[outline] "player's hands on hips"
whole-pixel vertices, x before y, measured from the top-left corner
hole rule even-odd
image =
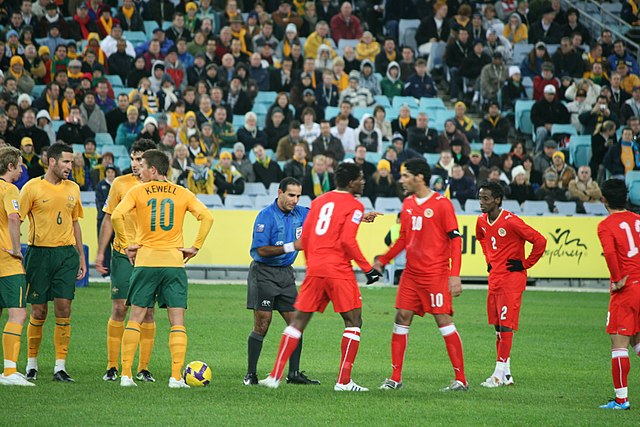
[[[458,297],[462,292],[462,285],[460,276],[450,276],[448,280],[449,290],[452,296],[454,297]]]
[[[611,291],[614,292],[618,291],[624,287],[629,276],[628,275],[624,277],[619,281],[617,282],[611,282]]]
[[[135,261],[137,254],[138,249],[142,246],[136,245],[129,245],[125,250],[126,254],[130,261],[131,265],[135,265]]]
[[[107,274],[108,272],[107,268],[103,265],[104,263],[104,254],[102,253],[103,254],[98,254],[96,257],[95,263],[95,267],[98,272],[102,274]]]
[[[179,249],[183,254],[183,260],[185,264],[192,258],[198,254],[199,249],[195,248],[196,247],[192,247],[190,248],[179,248]]]
[[[369,223],[373,223],[376,217],[378,216],[382,216],[385,214],[378,212],[367,212],[369,213],[365,213],[362,218],[362,222]]]
[[[522,261],[517,259],[509,259],[506,264],[507,266],[507,270],[511,272],[525,271],[525,268]]]
[[[367,280],[366,284],[368,285],[372,284],[376,282],[380,279],[381,275],[379,271],[374,268],[373,267],[370,271],[365,273]]]
[[[22,252],[20,251],[11,250],[4,248],[2,248],[2,250],[10,255],[15,258],[22,260],[23,258]]]

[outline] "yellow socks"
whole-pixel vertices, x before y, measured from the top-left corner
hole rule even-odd
[[[71,326],[70,323],[70,318],[64,318],[56,317],[55,322],[56,322],[54,330],[54,345],[56,356],[56,360],[65,360],[67,356],[70,339]]]
[[[124,330],[124,321],[116,321],[109,318],[107,332],[107,354],[108,360],[107,369],[114,367],[118,368],[118,361]]]
[[[31,316],[29,322],[27,329],[28,356],[30,358],[37,358],[42,337],[43,334],[42,329],[45,320],[38,320]]]
[[[20,350],[20,343],[23,326],[17,323],[7,322],[3,332],[2,341],[4,357],[4,375],[7,376],[11,375],[16,372],[16,364]]]
[[[122,364],[122,371],[121,375],[133,378],[132,371],[132,365],[136,350],[140,340],[141,330],[141,326],[138,322],[129,321],[124,331],[122,338],[122,348],[121,352]]]
[[[185,326],[172,326],[170,331],[169,342],[172,364],[172,371],[171,375],[175,380],[180,380],[181,376],[182,367],[184,364],[184,359],[186,354],[187,342],[187,336]]]
[[[151,323],[142,323],[140,326],[140,347],[139,362],[137,371],[148,370],[148,368],[153,348],[155,339],[156,326],[155,322]]]

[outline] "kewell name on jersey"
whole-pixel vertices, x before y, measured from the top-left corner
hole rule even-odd
[[[145,189],[147,195],[150,195],[154,193],[167,193],[176,194],[176,187],[169,185],[153,185],[146,188]]]

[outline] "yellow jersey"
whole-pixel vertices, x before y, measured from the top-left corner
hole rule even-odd
[[[128,174],[116,178],[112,184],[109,192],[108,197],[102,210],[107,214],[112,215],[115,209],[125,196],[130,189],[141,183],[141,182],[137,177],[132,174]],[[131,236],[135,236],[136,232],[137,218],[136,212],[134,211],[125,217],[125,221],[126,235]],[[127,240],[122,240],[116,235],[113,242],[113,249],[125,255],[125,250],[128,246]]]
[[[212,226],[213,218],[208,209],[187,189],[167,181],[151,181],[132,188],[118,205],[112,214],[112,220],[117,240],[132,242],[142,247],[137,252],[135,265],[141,267],[183,267],[183,253],[177,249],[184,247],[183,234],[183,223],[187,211],[200,221],[200,227],[195,241],[192,246],[199,249],[202,245]],[[124,236],[127,232],[124,225],[125,219],[134,209],[137,213],[138,223],[136,236]]]
[[[50,183],[43,176],[29,180],[21,190],[19,203],[21,220],[28,217],[30,222],[28,243],[32,246],[47,247],[75,246],[76,242],[73,230],[73,223],[84,216],[81,202],[79,185],[70,180],[63,180],[57,185]]]
[[[19,192],[17,186],[0,179],[0,201],[2,204],[0,211],[0,277],[10,276],[25,273],[23,266],[20,260],[7,253],[2,249],[12,250],[13,246],[9,230],[9,215],[14,214],[19,215]]]

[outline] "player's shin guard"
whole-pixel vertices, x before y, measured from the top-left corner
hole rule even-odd
[[[124,331],[124,322],[110,319],[109,318],[107,332],[107,359],[108,357],[107,369],[118,367],[118,360],[122,343],[122,339]]]
[[[625,403],[628,399],[627,380],[630,369],[630,364],[628,350],[624,348],[616,348],[612,350],[612,375],[616,397],[616,403]]]
[[[68,352],[69,342],[70,344],[71,329],[70,318],[56,317],[55,321],[54,336],[54,344],[56,356],[56,365],[55,372],[66,369],[65,364]]]
[[[399,383],[402,379],[402,371],[408,340],[409,326],[394,324],[391,345],[392,367],[393,370],[391,380]]]
[[[257,373],[257,365],[261,352],[263,344],[264,336],[252,331],[248,338],[248,364],[247,373]]]
[[[283,374],[285,365],[297,347],[302,334],[302,332],[292,326],[287,326],[283,332],[274,366],[270,374],[271,377],[281,381]]]
[[[467,383],[464,371],[464,363],[462,342],[454,324],[452,324],[439,328],[440,331],[445,341],[447,352],[454,370],[456,380],[461,382],[466,385]]]
[[[169,341],[169,345],[171,356],[172,365],[171,372],[171,376],[175,379],[179,381],[181,377],[181,373],[186,353],[187,345],[187,334],[184,326],[172,326],[170,332]]]
[[[45,320],[39,320],[31,316],[29,322],[27,329],[28,356],[30,358],[37,358],[39,350],[40,345],[42,340],[43,331],[42,331]]]
[[[23,326],[19,324],[11,322],[7,322],[3,332],[2,340],[4,359],[4,375],[7,376],[11,375],[16,372],[16,362],[17,362],[20,350],[20,343]]]
[[[156,327],[155,321],[150,323],[142,323],[140,327],[140,347],[139,362],[137,371],[148,370],[148,368],[152,353],[155,339]]]
[[[122,365],[122,376],[133,377],[132,372],[132,367],[133,361],[140,339],[140,323],[129,321],[124,331],[122,338],[122,347],[121,351]]]
[[[338,380],[338,384],[348,384],[351,380],[351,371],[358,351],[360,340],[360,328],[354,327],[349,327],[344,329],[341,345],[341,354],[342,354]]]

